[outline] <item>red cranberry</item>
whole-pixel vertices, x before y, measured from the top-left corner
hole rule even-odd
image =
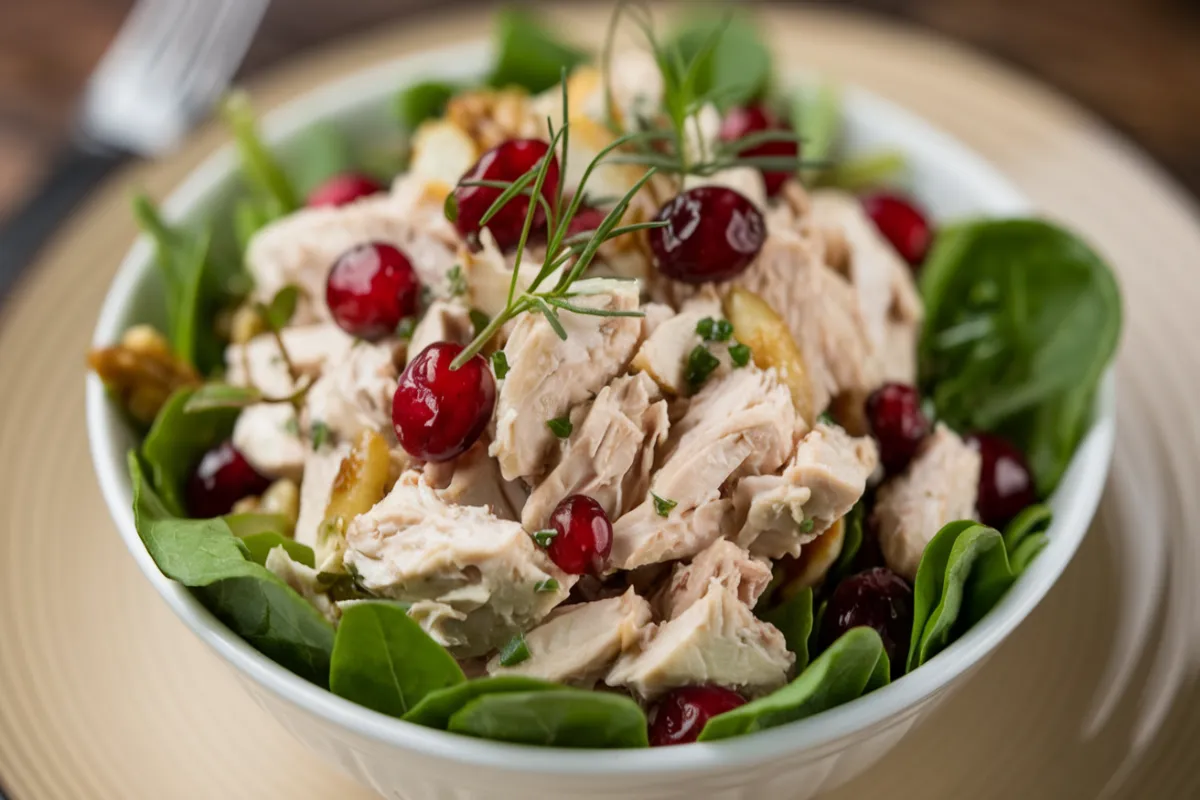
[[[654,719],[649,731],[650,746],[664,746],[684,744],[696,741],[709,719],[745,704],[746,700],[737,692],[717,686],[696,686],[676,689],[665,695],[658,705]]]
[[[767,131],[790,131],[790,126],[780,120],[768,109],[760,104],[746,107],[735,107],[726,114],[720,132],[720,139],[725,142],[734,142],[749,134]],[[766,142],[740,151],[737,155],[747,157],[784,157],[799,159],[799,142],[793,141]],[[777,195],[794,172],[790,171],[764,171],[763,175],[768,196],[772,197]]]
[[[863,207],[878,229],[908,263],[915,267],[923,263],[932,239],[932,230],[925,213],[911,200],[894,193],[881,192],[868,195],[862,198]]]
[[[913,607],[912,590],[905,581],[887,568],[876,567],[846,578],[839,583],[830,596],[821,622],[820,643],[823,650],[851,628],[863,626],[873,628],[881,637],[890,662],[893,676],[902,674],[907,656],[913,622]]]
[[[514,181],[529,172],[550,152],[548,143],[540,140],[519,139],[507,141],[486,152],[474,166],[465,173],[454,193],[457,209],[456,228],[466,241],[477,243],[481,226],[480,220],[502,193],[502,189],[461,185],[467,181]],[[520,195],[511,199],[487,224],[501,250],[509,251],[518,245],[531,200],[528,196]],[[550,154],[552,161],[542,188],[542,196],[551,203],[555,201],[559,179],[559,165],[555,155]],[[539,204],[534,217],[534,231],[540,229],[546,222],[544,211]]]
[[[476,354],[457,370],[451,368],[452,361],[464,350],[460,344],[439,342],[429,346],[410,361],[401,375],[393,399],[392,420],[399,442],[409,454],[424,461],[441,462],[449,460],[468,450],[482,434],[492,416],[496,395],[495,380],[485,358]]]
[[[977,500],[977,507],[983,522],[992,527],[1002,527],[1026,507],[1036,502],[1037,496],[1031,471],[1023,454],[1006,440],[993,434],[983,433],[972,433],[966,440],[968,444],[977,449],[981,456],[981,469]]]
[[[607,217],[606,213],[597,209],[585,206],[581,206],[577,213],[568,221],[568,237],[584,233],[596,231]]]
[[[868,396],[866,407],[867,419],[873,435],[879,443],[881,460],[887,472],[893,474],[903,471],[915,454],[921,443],[930,431],[930,424],[922,409],[920,396],[913,386],[889,382]]]
[[[201,458],[188,480],[185,491],[187,510],[193,518],[211,518],[229,513],[235,503],[240,499],[261,494],[267,489],[271,481],[257,472],[234,446],[231,441],[225,441],[205,453]]]
[[[670,278],[692,284],[727,280],[743,272],[754,260],[762,248],[766,235],[766,227],[762,215],[750,200],[735,190],[719,186],[701,186],[682,192],[661,208],[655,220],[668,222],[665,227],[650,229],[649,240],[660,271]]]
[[[401,321],[416,311],[420,288],[416,273],[409,260],[400,250],[388,244],[372,242],[354,247],[341,255],[334,264],[327,279],[326,300],[334,321],[350,335],[375,342],[393,333]]]
[[[599,574],[606,568],[613,542],[613,529],[610,521],[602,506],[595,499],[582,495],[572,495],[560,502],[551,515],[550,522],[556,534],[547,548],[548,555],[553,562],[568,574],[579,575],[590,573]]]
[[[383,186],[373,179],[365,175],[357,173],[342,173],[329,178],[314,189],[307,198],[307,207],[333,207],[345,205],[367,196],[383,191]]]

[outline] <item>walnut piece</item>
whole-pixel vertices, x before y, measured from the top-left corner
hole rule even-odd
[[[127,330],[118,345],[90,350],[87,359],[89,368],[96,373],[134,419],[149,425],[170,396],[179,388],[201,384],[201,379],[192,366],[175,356],[164,336],[149,325],[138,325]]]

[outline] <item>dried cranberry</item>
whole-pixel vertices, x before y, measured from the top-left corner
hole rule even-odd
[[[862,626],[873,628],[880,636],[889,659],[893,676],[902,674],[907,656],[913,621],[913,592],[905,581],[887,568],[876,567],[843,579],[830,595],[822,620],[819,641],[823,650],[848,630]]]
[[[474,355],[458,370],[451,369],[452,362],[464,349],[456,343],[440,342],[429,346],[411,360],[401,375],[393,398],[392,419],[399,442],[409,454],[423,461],[440,462],[449,460],[468,450],[482,434],[492,416],[496,395],[495,380],[485,358]]]
[[[1037,501],[1035,485],[1031,471],[1023,454],[1007,440],[993,434],[978,432],[967,437],[966,442],[977,450],[981,457],[981,468],[977,499],[977,508],[984,524],[1001,528],[1022,510]]]
[[[559,180],[559,166],[556,156],[551,153],[546,141],[528,139],[517,139],[504,142],[485,153],[475,165],[464,174],[454,192],[457,209],[456,228],[467,242],[477,243],[483,217],[502,193],[503,189],[462,185],[469,181],[514,181],[527,173],[549,154],[552,161],[542,188],[542,195],[550,204],[555,201]],[[516,247],[519,243],[531,200],[529,196],[519,195],[509,200],[486,224],[501,250],[507,251]],[[533,226],[536,232],[544,227],[546,222],[544,209],[538,204],[535,213]]]
[[[754,261],[766,240],[766,226],[763,217],[752,201],[733,189],[712,185],[693,188],[679,194],[660,209],[655,220],[668,223],[665,227],[650,229],[649,239],[659,270],[668,277],[691,284],[728,280],[741,273]]]
[[[727,112],[720,131],[720,137],[725,143],[734,142],[750,134],[768,131],[791,131],[790,126],[780,120],[767,108],[761,104],[743,107],[736,107]],[[781,157],[799,159],[799,143],[794,140],[790,141],[784,140],[759,144],[739,151],[737,155],[745,157]],[[794,171],[762,171],[768,197],[776,196],[790,177],[794,176]]]
[[[241,499],[262,494],[272,482],[256,471],[230,441],[225,441],[203,454],[189,478],[185,490],[185,497],[188,513],[194,518],[211,518],[229,513],[235,503]]]
[[[360,199],[383,191],[383,186],[373,179],[360,173],[342,173],[328,179],[316,187],[308,196],[306,205],[310,207],[335,207],[345,205]]]
[[[547,549],[550,559],[565,572],[575,575],[600,574],[607,566],[613,540],[613,529],[610,521],[602,506],[593,498],[582,495],[572,495],[560,502],[551,515],[550,522],[556,534],[551,541]]]
[[[696,741],[709,719],[745,704],[746,700],[737,692],[718,686],[696,686],[676,689],[665,695],[659,703],[649,731],[650,746],[664,746],[684,744]]]
[[[921,443],[930,432],[930,424],[922,409],[920,396],[914,387],[896,383],[888,383],[869,395],[866,405],[867,420],[872,433],[879,443],[881,460],[888,473],[893,474],[903,471],[915,454]]]
[[[415,312],[419,296],[419,281],[410,261],[400,250],[389,244],[370,242],[353,248],[340,256],[334,264],[327,279],[326,300],[332,316],[337,325],[352,336],[375,342],[393,333],[401,321]]]
[[[862,201],[864,209],[882,234],[912,267],[919,266],[924,260],[932,240],[932,230],[925,213],[912,200],[894,193],[881,192],[863,196]]]

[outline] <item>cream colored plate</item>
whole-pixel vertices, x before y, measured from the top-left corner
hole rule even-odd
[[[783,8],[767,12],[779,53],[890,97],[961,139],[1000,167],[1043,209],[1087,234],[1118,267],[1125,294],[1127,326],[1120,366],[1120,429],[1112,480],[1096,526],[1058,586],[970,683],[868,775],[837,793],[837,797],[1009,798],[1118,797],[1200,797],[1200,775],[1191,762],[1200,733],[1200,693],[1195,678],[1200,560],[1188,533],[1200,531],[1200,418],[1194,398],[1200,391],[1200,225],[1193,205],[1147,161],[1066,102],[988,61],[935,38],[863,17]],[[8,308],[0,328],[0,779],[13,798],[366,797],[370,794],[315,760],[243,694],[230,672],[174,618],[134,567],[104,509],[85,448],[82,355],[107,284],[135,232],[125,200],[134,185],[163,197],[221,138],[210,129],[172,159],[126,173],[106,187],[70,225]],[[477,14],[401,26],[294,65],[259,87],[263,107],[380,59],[485,33],[487,21]],[[577,30],[599,30],[602,12],[572,10],[569,21]]]

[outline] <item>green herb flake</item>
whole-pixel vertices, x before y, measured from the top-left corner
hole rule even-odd
[[[827,425],[838,425],[836,420],[827,410],[818,416],[818,422]]]
[[[737,343],[730,346],[728,352],[732,361],[736,367],[743,367],[747,366],[751,358],[752,352],[750,347],[741,343]]]
[[[487,328],[492,319],[484,312],[473,307],[469,312],[469,318],[473,327],[473,335],[478,336]]]
[[[539,547],[543,548],[547,548],[558,534],[556,530],[552,529],[543,529],[532,534],[533,538]]]
[[[713,337],[715,341],[722,342],[728,342],[732,337],[734,332],[732,323],[726,319],[721,319],[716,321],[713,331]]]
[[[444,215],[447,220],[452,223],[457,222],[458,214],[458,206],[455,192],[450,192],[444,202]]]
[[[720,365],[720,360],[702,345],[697,345],[688,356],[685,371],[686,381],[693,392],[700,388]]]
[[[807,518],[800,523],[799,528],[800,532],[806,534],[811,533],[815,526],[815,521],[811,518]]]
[[[498,380],[503,380],[507,375],[510,369],[504,350],[498,350],[492,354],[491,359],[492,364],[495,375]]]
[[[516,634],[501,650],[499,656],[499,662],[501,666],[512,667],[520,664],[529,659],[531,655],[523,634]]]
[[[565,416],[549,420],[546,423],[549,428],[558,438],[563,439],[569,438],[573,431],[573,425],[568,417]]]
[[[409,316],[402,319],[396,328],[395,335],[399,338],[406,341],[411,340],[417,324],[416,317]]]
[[[194,414],[221,408],[235,409],[247,407],[263,400],[262,394],[258,390],[251,387],[242,387],[219,383],[208,383],[195,390],[187,399],[182,409],[184,414]]]
[[[331,435],[331,432],[327,424],[322,421],[318,420],[312,423],[311,434],[311,442],[313,451],[319,451],[328,441]]]
[[[451,296],[458,297],[465,295],[467,291],[467,286],[461,265],[456,264],[448,271],[447,276],[448,283]]]
[[[697,334],[707,341],[711,341],[713,337],[713,333],[715,321],[712,317],[705,317],[698,322],[695,330]]]
[[[657,515],[663,518],[667,518],[672,510],[678,506],[677,501],[663,498],[652,492],[651,493]]]
[[[535,586],[535,592],[540,593],[552,593],[557,591],[561,588],[559,582],[553,578],[549,578],[538,582]]]
[[[284,423],[283,428],[286,433],[293,436],[298,436],[300,432],[298,420],[295,416],[292,416]]]

